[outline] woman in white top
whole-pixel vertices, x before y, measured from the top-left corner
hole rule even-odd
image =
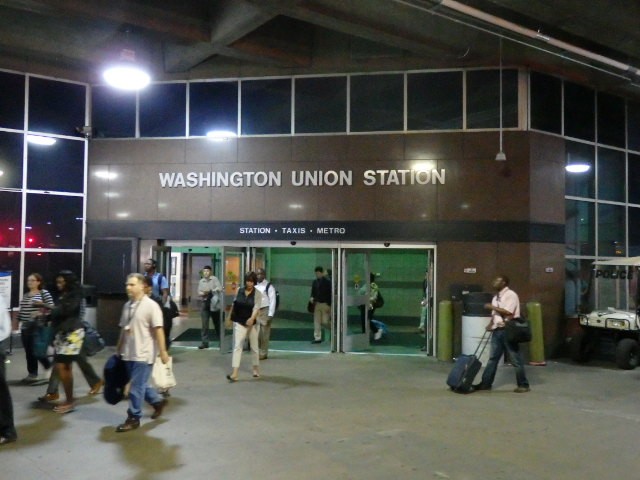
[[[19,320],[21,328],[21,338],[25,352],[28,374],[22,381],[24,383],[35,383],[38,379],[38,361],[47,371],[51,366],[51,362],[47,357],[37,358],[34,352],[34,336],[40,320],[41,314],[40,308],[34,305],[33,302],[42,302],[52,307],[53,305],[53,299],[51,295],[47,290],[43,289],[43,277],[38,273],[31,273],[27,278],[27,291],[23,296],[19,305]]]

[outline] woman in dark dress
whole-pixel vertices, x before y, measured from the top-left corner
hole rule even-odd
[[[256,322],[261,303],[261,293],[255,287],[257,280],[255,272],[248,272],[244,278],[244,288],[239,288],[230,313],[228,318],[233,322],[234,342],[234,348],[232,358],[232,373],[226,377],[231,382],[236,382],[238,379],[238,373],[240,365],[245,338],[249,335],[249,340],[251,352],[253,372],[253,378],[259,378],[259,352],[258,348],[259,326]]]
[[[85,333],[81,323],[81,306],[83,298],[81,287],[75,274],[68,270],[63,270],[56,276],[56,285],[60,293],[59,301],[51,310],[50,317],[54,331],[54,344],[55,354],[54,361],[56,370],[63,385],[66,399],[64,403],[59,404],[54,407],[54,412],[62,414],[72,412],[75,408],[73,392],[73,383],[72,362],[77,360],[81,350]],[[47,308],[45,303],[38,304],[34,302],[37,306]]]

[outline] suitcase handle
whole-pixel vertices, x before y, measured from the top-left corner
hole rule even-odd
[[[479,343],[474,353],[475,357],[479,359],[482,355],[490,340],[493,333],[493,331],[485,331],[479,342]],[[481,347],[482,345],[482,349],[480,349]]]

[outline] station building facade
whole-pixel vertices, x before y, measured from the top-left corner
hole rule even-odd
[[[0,145],[6,166],[0,185],[0,203],[6,227],[0,237],[0,257],[14,307],[27,274],[38,270],[51,278],[60,267],[82,271],[85,279],[108,292],[123,280],[118,274],[140,269],[140,261],[155,247],[192,245],[277,247],[291,249],[315,248],[372,250],[423,249],[429,253],[411,277],[395,286],[390,315],[410,316],[403,291],[420,285],[422,273],[432,265],[433,317],[441,300],[449,299],[457,286],[477,286],[487,290],[495,274],[506,273],[523,302],[536,301],[542,305],[546,351],[554,352],[563,341],[566,318],[608,296],[627,306],[626,289],[585,291],[593,259],[632,255],[640,249],[639,200],[640,105],[562,79],[518,68],[432,71],[428,70],[278,77],[206,79],[155,83],[139,94],[17,72],[0,72],[4,94],[0,100]],[[565,164],[579,156],[593,166],[584,174],[572,176],[565,172]],[[109,257],[113,244],[129,252],[119,264]],[[385,263],[389,285],[394,283],[393,267],[397,259]],[[495,160],[499,150],[506,154],[506,161]],[[300,306],[305,295],[292,292]],[[91,126],[87,135],[76,127]]]

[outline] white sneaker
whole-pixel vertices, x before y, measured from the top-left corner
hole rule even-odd
[[[378,340],[382,338],[383,333],[382,329],[378,329],[378,330],[374,335],[374,340]]]

